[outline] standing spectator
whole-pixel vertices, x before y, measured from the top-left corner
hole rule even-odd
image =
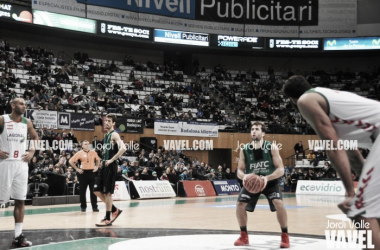
[[[296,144],[295,144],[294,148],[296,156],[297,161],[298,160],[298,156],[301,152],[303,156],[304,159],[305,157],[305,153],[302,143],[302,141],[300,141]]]

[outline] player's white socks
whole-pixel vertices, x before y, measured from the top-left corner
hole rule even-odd
[[[17,237],[22,233],[23,223],[15,223],[15,238]]]

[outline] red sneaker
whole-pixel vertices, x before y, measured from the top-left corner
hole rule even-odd
[[[235,246],[247,246],[249,245],[249,241],[248,234],[246,232],[242,231],[241,231],[240,236],[234,243]]]
[[[105,218],[103,219],[102,219],[100,223],[98,223],[94,224],[98,227],[101,227],[112,226],[112,221],[108,220]]]
[[[282,233],[281,236],[281,241],[280,248],[289,248],[290,246],[289,240],[289,236],[288,233]]]

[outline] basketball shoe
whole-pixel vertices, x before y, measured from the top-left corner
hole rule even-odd
[[[245,246],[249,245],[249,238],[247,232],[241,231],[240,236],[234,243],[235,246]]]

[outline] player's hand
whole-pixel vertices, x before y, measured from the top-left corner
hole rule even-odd
[[[108,167],[108,165],[113,163],[113,161],[112,160],[108,160],[105,162],[105,166]]]
[[[83,174],[84,171],[82,169],[78,169],[77,171],[79,174]]]
[[[22,161],[27,162],[28,162],[33,158],[34,154],[34,152],[30,152],[23,154],[21,157]]]
[[[97,172],[98,171],[98,167],[96,166],[95,165],[93,172]]]
[[[7,159],[9,157],[9,153],[4,151],[1,151],[0,149],[0,158],[3,159]]]
[[[347,197],[342,203],[338,204],[338,208],[345,214],[346,214],[351,210],[350,208],[352,199],[354,198],[352,197]]]
[[[264,181],[264,184],[262,189],[260,190],[263,191],[265,189],[267,184],[268,180],[266,176],[260,176],[260,179],[261,177]]]

